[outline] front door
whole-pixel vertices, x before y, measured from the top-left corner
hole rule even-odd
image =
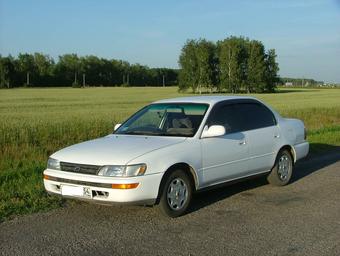
[[[223,136],[211,138],[201,138],[202,156],[202,161],[204,181],[205,185],[210,185],[242,177],[246,174],[249,168],[248,160],[249,158],[249,147],[247,135],[243,130],[245,120],[238,112],[237,104],[230,104],[228,101],[224,103],[221,103],[213,108],[208,118],[206,125],[209,127],[212,125],[220,125],[224,126],[226,130],[226,134]]]
[[[201,140],[202,152],[203,173],[204,181],[205,185],[210,185],[219,183],[223,181],[234,179],[241,176],[248,168],[248,146],[247,139],[245,133],[239,132],[228,134],[223,136],[211,138],[204,138]]]

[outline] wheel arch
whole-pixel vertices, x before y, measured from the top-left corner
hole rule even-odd
[[[180,163],[176,163],[167,168],[162,177],[158,192],[158,195],[156,200],[156,204],[158,204],[160,199],[163,188],[164,185],[168,176],[174,171],[179,169],[184,171],[188,176],[191,180],[191,181],[194,186],[193,187],[195,191],[198,189],[199,185],[198,177],[196,172],[194,168],[190,165],[188,163],[182,162],[178,162]]]
[[[280,151],[284,150],[288,150],[290,153],[293,159],[293,163],[295,164],[296,160],[296,154],[295,150],[293,146],[287,144],[287,145],[282,146],[278,152],[277,155]]]

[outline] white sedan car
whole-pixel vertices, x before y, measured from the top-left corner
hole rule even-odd
[[[47,192],[72,198],[83,199],[99,203],[129,203],[145,205],[159,204],[161,211],[172,218],[184,214],[188,208],[194,192],[212,186],[263,174],[267,175],[269,183],[280,186],[287,184],[291,179],[294,163],[308,154],[309,144],[306,140],[306,133],[303,122],[299,120],[282,118],[278,113],[255,98],[230,96],[197,96],[160,100],[141,109],[122,124],[117,124],[113,134],[67,147],[51,155],[44,173],[44,184]]]

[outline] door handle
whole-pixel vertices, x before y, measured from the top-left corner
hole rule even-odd
[[[239,141],[239,145],[245,145],[246,143],[245,139],[244,141]]]
[[[280,136],[281,135],[278,134],[274,135],[274,138],[280,138]]]

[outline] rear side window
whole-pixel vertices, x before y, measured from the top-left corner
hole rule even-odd
[[[242,108],[242,111],[247,121],[246,130],[250,130],[268,127],[272,126],[276,124],[276,122],[275,118],[273,114],[268,108],[261,104],[255,103],[246,103],[244,104],[240,104],[240,108]]]
[[[261,104],[257,103],[237,103],[233,104],[228,104],[222,105],[216,108],[211,114],[207,122],[208,126],[215,125],[222,125],[226,128],[226,133],[231,133],[244,131],[262,128],[272,126],[276,124],[275,118],[270,110]]]

